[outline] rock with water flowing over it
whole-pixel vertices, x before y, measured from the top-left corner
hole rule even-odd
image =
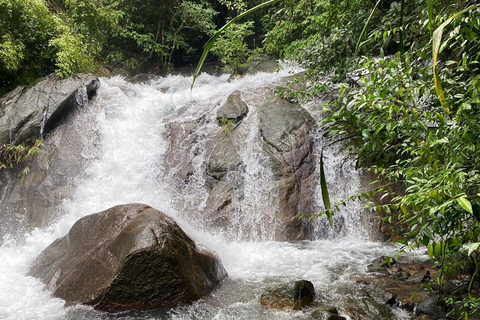
[[[85,153],[86,141],[94,141],[95,134],[94,121],[80,115],[88,113],[87,104],[101,84],[94,75],[81,74],[71,78],[61,79],[52,75],[38,80],[36,84],[30,87],[18,87],[0,99],[0,147],[7,143],[28,143],[33,139],[44,138],[44,146],[40,148],[39,154],[28,163],[29,173],[21,182],[19,176],[24,168],[24,164],[19,164],[8,170],[0,170],[0,239],[8,234],[19,239],[26,232],[45,227],[58,217],[59,210],[55,210],[64,199],[72,195],[74,189],[74,179],[82,169],[86,160]]]
[[[260,302],[263,307],[270,309],[286,311],[293,310],[299,310],[310,305],[313,301],[315,297],[315,292],[313,284],[309,281],[305,280],[299,280],[280,285],[269,289],[261,295]]]
[[[84,217],[77,221],[65,237],[58,239],[42,252],[31,267],[29,274],[41,279],[54,296],[64,299],[68,305],[77,304],[91,304],[94,308],[113,312],[122,310],[164,307],[171,307],[198,299],[212,290],[227,275],[222,265],[214,254],[197,246],[170,217],[146,205],[138,204],[128,204],[114,207],[105,211]]]
[[[94,95],[99,86],[99,80],[95,76],[87,74],[80,74],[73,77],[65,79],[61,79],[55,75],[50,75],[39,80],[32,86],[20,86],[0,98],[0,145],[11,143],[17,144],[31,141],[35,139],[42,138],[42,133],[46,133],[54,129],[62,119],[63,119],[69,114],[71,110],[77,106],[82,106],[90,98]]]
[[[298,104],[293,104],[279,98],[272,97],[270,89],[263,89],[255,93],[235,91],[209,115],[203,115],[195,120],[183,121],[174,120],[167,125],[166,139],[169,145],[165,160],[165,171],[179,193],[197,190],[200,182],[205,189],[199,197],[192,197],[192,201],[202,201],[197,206],[203,208],[202,220],[212,232],[231,232],[245,239],[255,239],[261,236],[277,240],[301,240],[310,238],[312,227],[304,220],[297,219],[300,214],[313,214],[317,210],[315,193],[318,179],[315,168],[316,160],[313,151],[313,137],[316,123],[310,114]],[[238,228],[238,222],[255,219],[255,226],[251,228]],[[180,211],[188,211],[191,204],[183,199],[178,203]],[[260,180],[262,185],[256,186],[251,185]],[[217,126],[212,126],[212,120],[217,122]]]
[[[323,307],[316,309],[312,314],[312,320],[346,320],[346,318],[342,316],[339,315],[338,310],[334,307]]]

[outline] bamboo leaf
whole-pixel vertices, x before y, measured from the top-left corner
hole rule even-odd
[[[195,70],[193,77],[193,80],[191,86],[191,91],[199,74],[208,53],[216,41],[222,34],[226,30],[234,23],[238,20],[255,11],[262,8],[280,1],[282,0],[270,0],[248,10],[232,19],[217,31],[215,33],[206,43],[204,46],[204,50]]]
[[[458,204],[465,210],[471,214],[473,214],[472,205],[468,199],[466,199],[466,196],[461,196],[463,197],[457,198],[457,200]]]
[[[329,194],[326,181],[324,169],[323,154],[323,148],[320,157],[320,182],[321,186],[322,198],[325,210],[325,213],[330,224],[333,229],[333,210],[332,210],[330,201]]]
[[[372,10],[363,28],[356,45],[354,56],[356,57],[360,48],[362,41],[362,40],[365,35],[369,24],[373,16],[373,15],[381,1],[382,0],[378,0],[376,4]]]
[[[465,13],[480,6],[480,3],[469,7],[463,10],[458,12],[448,19],[443,23],[434,31],[433,36],[433,49],[432,47],[433,55],[433,71],[434,75],[435,87],[436,92],[441,104],[445,107],[446,102],[443,89],[438,75],[437,62],[444,28],[460,16]],[[446,113],[449,114],[448,108],[445,108]]]

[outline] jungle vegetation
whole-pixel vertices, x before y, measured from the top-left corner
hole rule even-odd
[[[208,52],[202,57],[203,44],[223,25],[246,10],[266,1],[259,0],[0,0],[0,94],[18,85],[31,83],[37,78],[53,72],[64,78],[82,71],[102,74],[167,73],[172,67],[194,64],[201,58],[221,61],[229,72],[240,72],[254,55],[260,53],[298,63],[306,70],[305,76],[297,79],[296,89],[280,93],[298,101],[315,100],[340,85],[338,97],[318,108],[325,114],[323,125],[328,128],[332,140],[340,140],[359,167],[371,172],[377,179],[370,189],[357,196],[367,200],[385,223],[390,223],[405,248],[425,248],[441,270],[437,282],[442,286],[447,279],[459,279],[466,274],[465,292],[450,300],[452,316],[465,318],[480,313],[480,39],[480,7],[474,0],[280,0],[253,12],[217,35]],[[322,215],[335,214],[333,209]]]

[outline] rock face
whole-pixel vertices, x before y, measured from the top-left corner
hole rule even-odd
[[[214,231],[235,232],[242,226],[234,225],[249,214],[264,215],[269,220],[261,233],[272,235],[272,240],[292,240],[309,239],[311,226],[304,220],[298,220],[299,214],[312,214],[316,209],[315,193],[317,178],[315,167],[316,162],[313,152],[313,134],[315,130],[316,122],[308,112],[298,105],[271,96],[271,92],[265,90],[258,95],[248,92],[234,91],[216,111],[215,120],[219,124],[212,130],[211,120],[199,117],[195,121],[181,122],[173,121],[167,125],[166,139],[169,143],[166,159],[165,171],[181,194],[188,193],[201,182],[205,187],[205,194],[201,194],[196,197],[207,201],[194,204],[203,209],[203,223]],[[263,173],[267,172],[263,186],[265,191],[253,186],[253,195],[248,193],[249,174],[257,176],[261,174],[259,167],[263,168]],[[254,213],[249,213],[248,201],[261,203]],[[255,237],[255,230],[245,230],[250,237]],[[183,198],[178,205],[183,207],[186,202]],[[192,203],[188,202],[189,206],[183,208],[187,213]],[[258,199],[253,201],[252,197],[257,195]]]
[[[73,180],[80,172],[83,165],[84,140],[90,140],[95,133],[88,116],[84,116],[85,112],[73,112],[79,110],[86,111],[87,104],[99,87],[99,80],[92,75],[77,75],[76,77],[62,80],[54,76],[47,76],[31,87],[18,87],[0,99],[0,146],[7,143],[23,143],[40,138],[43,132],[44,144],[37,156],[28,164],[30,171],[21,184],[18,176],[23,167],[19,165],[12,170],[1,170],[0,175],[0,237],[8,233],[14,236],[19,236],[36,228],[43,228],[57,217],[58,212],[54,210],[62,200],[71,195],[74,189]],[[68,121],[62,120],[68,117]]]
[[[66,117],[71,110],[77,106],[85,104],[85,100],[92,97],[99,86],[99,80],[92,75],[80,74],[74,77],[62,80],[53,74],[41,79],[34,85],[30,87],[26,86],[20,86],[0,98],[0,145],[8,143],[19,144],[33,139],[40,138],[42,134],[47,133],[56,127],[61,120]]]
[[[274,287],[268,290],[261,295],[260,302],[262,306],[268,309],[272,309],[285,311],[294,310],[300,310],[304,307],[309,306],[313,301],[315,297],[315,292],[313,284],[309,281],[305,280],[299,280]]]
[[[58,239],[42,252],[31,268],[29,274],[39,278],[45,283],[54,296],[64,299],[68,305],[77,304],[88,304],[99,310],[114,311],[162,307],[171,307],[198,299],[213,289],[226,275],[224,268],[214,254],[198,247],[194,243],[178,226],[174,221],[162,213],[148,206],[140,204],[132,204],[113,207],[105,211],[87,216],[77,221],[65,237]]]

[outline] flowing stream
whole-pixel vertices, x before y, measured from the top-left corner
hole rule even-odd
[[[393,254],[395,248],[370,240],[371,230],[359,203],[352,202],[336,216],[335,224],[342,228],[333,232],[324,221],[314,222],[315,240],[298,242],[275,242],[270,233],[274,203],[270,200],[269,181],[271,173],[255,155],[257,146],[253,138],[246,140],[240,155],[245,165],[243,197],[232,200],[238,202],[239,214],[234,220],[235,228],[213,234],[204,230],[201,217],[194,215],[206,206],[205,182],[199,172],[204,169],[205,150],[182,150],[186,157],[190,151],[199,155],[191,164],[196,168],[187,187],[179,190],[171,188],[172,182],[163,165],[168,146],[164,136],[166,123],[174,121],[186,121],[203,117],[205,121],[201,129],[205,138],[216,126],[215,111],[235,89],[245,92],[247,101],[261,87],[275,84],[290,73],[285,69],[275,74],[260,73],[229,82],[227,75],[216,77],[204,74],[200,76],[194,90],[190,92],[191,77],[171,76],[154,80],[147,84],[131,84],[118,77],[103,79],[98,94],[80,114],[85,127],[96,133],[85,137],[83,156],[88,162],[82,174],[75,179],[76,191],[72,197],[65,200],[59,209],[62,217],[47,228],[26,234],[22,243],[6,236],[0,251],[0,319],[16,320],[27,319],[242,319],[309,319],[309,311],[289,313],[266,311],[260,306],[259,297],[266,287],[286,281],[305,279],[312,281],[317,291],[317,304],[334,304],[343,313],[342,301],[354,293],[356,285],[354,278],[365,273],[368,262],[379,256]],[[75,221],[83,216],[109,208],[115,205],[134,202],[145,203],[172,216],[188,235],[218,254],[230,276],[214,292],[193,304],[166,311],[157,310],[111,314],[96,311],[84,306],[65,308],[62,300],[51,297],[39,280],[26,276],[29,266],[39,253],[57,238],[66,234]],[[335,148],[328,148],[325,154],[327,173],[333,199],[346,199],[360,186],[359,177],[351,162],[341,166],[341,156]],[[323,138],[320,132],[316,140],[315,152],[320,153]],[[306,106],[315,117],[315,105]]]

